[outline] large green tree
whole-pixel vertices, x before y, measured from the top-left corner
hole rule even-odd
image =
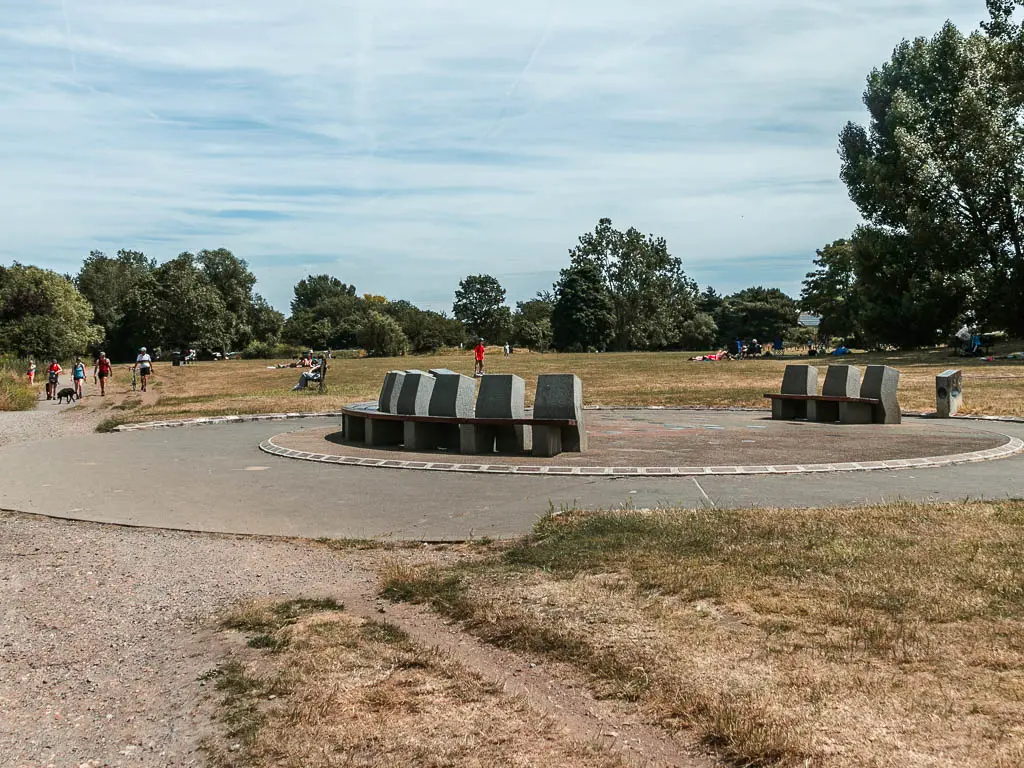
[[[197,264],[195,256],[187,251],[155,268],[154,277],[157,285],[153,310],[157,339],[150,342],[149,347],[164,344],[176,348],[194,347],[225,352],[231,344],[232,318],[222,296],[208,276]]]
[[[821,316],[819,334],[824,337],[841,337],[849,339],[859,336],[858,301],[862,287],[857,284],[855,276],[854,243],[849,239],[839,239],[816,251],[815,268],[804,280],[800,301],[802,310]]]
[[[12,353],[19,356],[63,359],[85,352],[89,346],[100,341],[103,336],[103,328],[93,322],[94,317],[92,307],[69,279],[52,271],[16,263],[8,268],[0,267],[0,351]]]
[[[582,352],[606,350],[615,333],[615,308],[611,297],[605,285],[604,277],[597,263],[586,260],[578,260],[561,270],[559,281],[554,286],[554,303],[551,316],[553,346],[560,351]]]
[[[517,302],[517,307],[512,319],[512,343],[518,346],[539,351],[547,350],[552,344],[552,332],[551,317],[554,305],[554,295],[549,291],[539,292],[536,298],[525,301]]]
[[[581,236],[576,247],[569,252],[572,264],[592,263],[598,269],[614,307],[615,327],[611,347],[619,350],[660,349],[680,345],[684,324],[696,315],[697,285],[684,274],[680,259],[669,254],[665,238],[644,234],[632,227],[624,232],[615,229],[610,219],[602,218],[594,230]]]
[[[144,339],[154,346],[161,346],[157,335],[153,310],[156,300],[155,261],[146,257],[142,252],[122,248],[113,258],[100,251],[92,251],[85,260],[75,280],[76,285],[92,306],[97,321],[104,329],[103,345],[107,354],[116,360],[133,359],[140,340]]]
[[[989,2],[993,20],[988,36],[978,32],[965,36],[949,22],[933,38],[904,41],[895,50],[890,61],[870,74],[863,100],[870,114],[867,127],[849,123],[840,135],[841,175],[854,202],[875,231],[856,252],[871,254],[881,249],[901,262],[889,270],[891,293],[937,303],[921,314],[936,327],[918,329],[913,335],[934,339],[938,332],[950,332],[966,313],[982,324],[997,325],[1024,334],[1024,125],[1020,88],[1021,34],[1008,13],[1017,3]],[[874,276],[868,263],[856,263],[857,280]]]
[[[757,338],[761,343],[770,342],[776,337],[782,338],[795,326],[798,318],[798,309],[795,301],[779,289],[758,286],[742,290],[725,298],[717,319],[720,332],[727,343],[736,338],[742,338],[746,340]]]
[[[466,328],[468,334],[472,337],[481,337],[491,343],[504,342],[509,338],[512,328],[511,310],[504,304],[506,292],[497,279],[490,275],[482,274],[468,276],[460,281],[453,304],[453,314]]]

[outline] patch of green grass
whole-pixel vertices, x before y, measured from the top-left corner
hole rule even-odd
[[[318,612],[343,610],[344,606],[331,598],[298,598],[269,604],[255,601],[251,601],[240,604],[226,615],[222,622],[223,627],[249,632],[271,633],[293,623],[303,616]]]
[[[247,642],[248,647],[256,649],[266,649],[274,651],[279,651],[287,647],[291,641],[286,635],[282,636],[277,636],[265,633],[261,633],[250,637]]]
[[[126,419],[121,417],[110,417],[98,423],[96,427],[96,432],[103,433],[109,433],[114,431],[119,426],[128,422]]]
[[[375,642],[394,645],[405,644],[409,643],[409,635],[402,629],[388,622],[372,620],[367,620],[360,628],[360,632],[365,639]]]

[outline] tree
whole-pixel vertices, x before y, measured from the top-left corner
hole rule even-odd
[[[9,268],[0,267],[0,350],[8,351],[20,356],[51,357],[63,359],[85,352],[90,345],[99,342],[103,335],[102,327],[94,323],[92,308],[70,280],[52,271],[15,263]]]
[[[237,257],[229,250],[221,248],[214,250],[200,250],[196,257],[196,262],[206,276],[209,282],[220,294],[228,314],[228,346],[237,349],[247,346],[256,336],[253,330],[254,300],[253,290],[256,283],[256,277],[249,269],[246,261]]]
[[[858,300],[859,292],[855,274],[854,247],[852,240],[840,239],[817,250],[817,256],[814,260],[815,270],[807,274],[803,284],[800,302],[802,310],[822,316],[818,334],[825,338],[837,336],[848,339],[859,336],[858,313]]]
[[[724,339],[728,342],[735,338],[757,338],[763,341],[769,341],[777,337],[782,338],[797,322],[799,313],[796,302],[779,289],[758,286],[745,289],[725,298],[718,317],[718,325]]]
[[[156,322],[156,333],[160,343],[179,348],[194,346],[215,351],[226,351],[231,341],[231,316],[220,293],[203,270],[197,266],[195,256],[187,251],[157,267],[154,273],[156,283],[155,302],[152,312]]]
[[[511,331],[511,312],[504,304],[506,292],[497,279],[489,275],[469,275],[461,281],[456,291],[453,306],[454,316],[463,323],[470,337],[474,338],[481,337],[493,342],[505,341]]]
[[[840,135],[841,175],[853,200],[873,230],[860,253],[870,254],[880,247],[902,263],[888,272],[905,282],[886,286],[891,292],[939,303],[904,316],[927,318],[933,325],[909,334],[934,338],[936,328],[951,328],[962,314],[972,312],[979,322],[1004,326],[1013,332],[1024,333],[1024,119],[1020,76],[1024,59],[1019,26],[1013,24],[1009,14],[1018,3],[990,0],[989,37],[977,32],[965,37],[949,22],[932,38],[901,42],[888,63],[870,73],[863,99],[870,117],[867,128],[850,122]],[[856,278],[869,277],[865,264],[856,264]]]
[[[294,287],[294,297],[291,303],[292,313],[305,309],[312,309],[333,298],[355,297],[356,289],[354,285],[348,285],[327,274],[311,275],[299,281]]]
[[[615,230],[610,219],[602,218],[593,232],[584,234],[570,254],[571,264],[590,262],[598,268],[614,307],[615,329],[612,347],[619,350],[660,349],[678,345],[683,324],[696,314],[697,285],[684,274],[680,260],[670,255],[664,238],[643,234],[633,227],[623,232]]]
[[[409,349],[409,340],[402,331],[401,327],[395,319],[379,312],[371,310],[367,314],[364,322],[358,332],[359,343],[371,357],[387,357],[404,355]]]
[[[614,336],[615,330],[615,311],[611,296],[605,287],[603,275],[597,263],[585,260],[579,260],[560,272],[560,278],[554,287],[555,302],[552,310],[551,321],[553,346],[560,351],[604,351]]]
[[[133,359],[140,339],[150,339],[154,346],[160,343],[156,335],[153,314],[156,286],[154,279],[155,262],[138,251],[121,249],[114,259],[99,251],[91,251],[75,280],[75,284],[92,306],[96,320],[104,329],[103,343],[108,356],[116,360]]]
[[[517,308],[512,319],[512,341],[515,345],[538,351],[546,350],[551,347],[552,337],[551,317],[554,305],[554,296],[549,292],[541,292],[535,299],[517,302]]]

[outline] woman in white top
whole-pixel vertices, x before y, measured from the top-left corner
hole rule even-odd
[[[141,391],[145,392],[147,388],[148,377],[150,376],[152,368],[152,358],[147,352],[146,347],[141,347],[134,366],[138,369],[141,381]]]

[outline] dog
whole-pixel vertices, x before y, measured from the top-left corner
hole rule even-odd
[[[61,400],[66,398],[69,403],[78,397],[74,389],[70,387],[65,387],[58,392],[57,397],[58,405],[61,401]]]

